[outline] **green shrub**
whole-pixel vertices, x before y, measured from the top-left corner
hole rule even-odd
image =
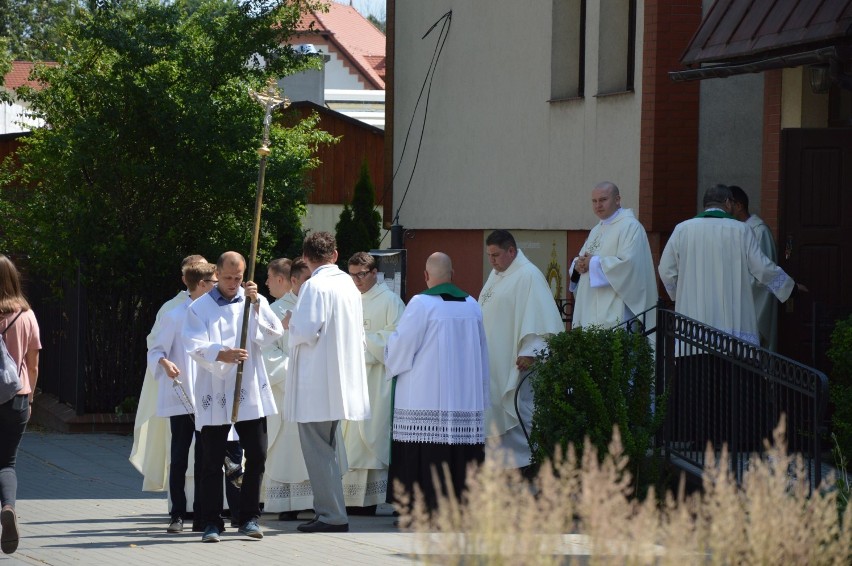
[[[845,454],[852,454],[852,315],[848,318],[838,321],[831,335],[831,346],[827,353],[832,363],[832,370],[829,383],[829,394],[834,407],[832,418],[832,426],[836,439],[836,449]]]
[[[651,407],[654,393],[654,360],[652,348],[644,336],[621,329],[605,329],[590,327],[557,334],[548,338],[548,353],[538,355],[535,376],[532,383],[536,404],[530,438],[534,465],[552,458],[556,445],[565,454],[569,443],[581,453],[586,436],[599,454],[605,454],[615,425],[621,430],[625,452],[634,466],[639,466],[651,445],[652,438],[663,419],[664,400],[658,400],[656,413]]]

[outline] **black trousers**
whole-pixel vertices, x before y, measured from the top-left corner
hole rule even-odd
[[[215,525],[224,531],[224,523],[221,516],[223,508],[223,466],[230,424],[214,426],[204,426],[201,431],[203,466],[202,464],[200,501],[195,506],[199,519],[199,524],[205,527]],[[238,521],[241,525],[250,520],[257,520],[260,516],[259,500],[262,477],[265,470],[266,455],[268,442],[266,417],[258,419],[237,422],[233,425],[240,437],[240,444],[244,451],[246,460],[240,496]]]
[[[187,513],[187,500],[185,492],[186,474],[190,447],[194,436],[196,440],[194,452],[194,475],[196,480],[194,486],[194,501],[198,503],[200,488],[200,478],[202,466],[202,459],[201,440],[195,429],[195,423],[190,415],[178,415],[169,417],[171,434],[169,481],[169,493],[172,501],[171,516],[183,518]]]

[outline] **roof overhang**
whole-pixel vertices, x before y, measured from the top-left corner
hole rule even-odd
[[[834,0],[830,2],[792,2],[785,0],[716,0],[707,12],[680,61],[689,68],[668,73],[673,81],[688,81],[760,72],[773,69],[814,65],[831,65],[852,60],[852,0]]]

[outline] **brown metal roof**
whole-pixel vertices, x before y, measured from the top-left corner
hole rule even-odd
[[[852,0],[717,0],[705,15],[699,28],[681,59],[682,64],[719,63],[739,62],[761,58],[813,50],[827,46],[852,44]]]

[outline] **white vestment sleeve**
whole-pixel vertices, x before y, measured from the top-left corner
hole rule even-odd
[[[665,247],[660,260],[658,271],[662,282],[671,299],[676,302],[677,298],[678,260],[677,253],[675,249],[677,247],[672,243],[677,239],[678,233],[677,227]]]
[[[423,304],[427,299],[421,296],[414,296],[405,309],[396,330],[388,337],[384,356],[385,360],[386,378],[389,379],[412,369],[415,357],[419,350],[426,332],[426,310]]]
[[[310,279],[301,288],[298,300],[289,323],[289,347],[292,352],[296,346],[303,344],[312,345],[318,341],[320,331],[327,318],[322,298],[310,283]]]
[[[254,312],[254,306],[251,307],[251,313],[249,335],[252,336],[252,341],[262,347],[274,344],[283,335],[284,330],[281,322],[269,306],[265,299],[259,297],[260,303],[258,312]]]
[[[545,340],[542,336],[534,334],[530,334],[523,337],[520,343],[518,351],[518,356],[536,357],[537,353],[545,350],[547,345]]]
[[[608,287],[610,284],[601,266],[600,256],[592,256],[590,262],[589,268],[590,286],[594,288]]]
[[[216,361],[219,352],[226,348],[221,344],[212,342],[205,322],[199,318],[194,309],[190,306],[184,323],[183,334],[184,344],[189,355],[201,367],[209,371],[213,375],[224,378],[225,374],[229,372],[232,364]]]
[[[170,317],[163,317],[155,326],[148,338],[148,343],[149,347],[147,355],[147,359],[148,369],[154,376],[158,380],[165,376],[165,371],[159,364],[159,360],[164,357],[168,359],[168,354],[175,339],[176,330],[174,320]],[[176,360],[169,360],[173,362]]]

